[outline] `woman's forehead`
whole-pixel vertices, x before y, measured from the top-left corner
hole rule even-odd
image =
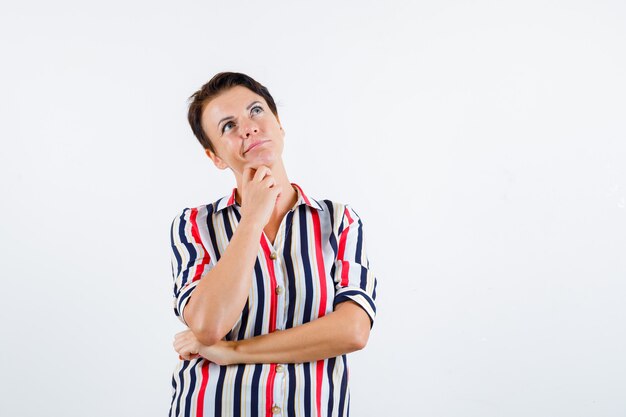
[[[248,105],[256,101],[259,101],[265,105],[265,100],[260,96],[247,88],[242,86],[235,86],[221,93],[207,103],[204,110],[204,114],[212,120],[215,119],[218,121],[223,117],[232,116],[239,112],[246,109]]]

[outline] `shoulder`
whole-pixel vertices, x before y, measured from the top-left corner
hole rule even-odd
[[[321,200],[315,200],[321,207],[323,211],[327,211],[330,213],[337,213],[343,216],[347,214],[350,215],[354,215],[358,217],[354,208],[352,204],[334,201],[334,200],[325,199]]]
[[[219,206],[229,198],[226,195],[213,202],[193,207],[186,207],[176,213],[171,222],[172,228],[190,223],[196,223],[200,220],[205,219],[213,215],[217,212]]]
[[[315,200],[321,208],[321,215],[327,218],[330,222],[330,223],[336,231],[340,232],[348,226],[356,223],[362,225],[361,219],[351,204],[327,199]]]

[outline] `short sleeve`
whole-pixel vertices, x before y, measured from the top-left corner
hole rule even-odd
[[[171,226],[171,262],[174,285],[173,290],[173,302],[175,315],[186,325],[183,315],[183,311],[199,281],[203,275],[212,268],[210,256],[203,243],[198,225],[204,220],[206,223],[207,212],[201,208],[187,208],[173,220]]]
[[[363,232],[363,225],[359,217],[351,207],[345,205],[343,216],[338,231],[338,248],[335,263],[334,279],[336,289],[334,301],[334,305],[350,300],[354,302],[364,309],[373,324],[376,312],[375,302],[377,281],[369,267],[369,263],[366,253]]]

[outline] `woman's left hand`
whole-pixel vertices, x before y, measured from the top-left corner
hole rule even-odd
[[[210,346],[206,346],[200,343],[191,330],[185,330],[175,335],[174,348],[180,355],[181,359],[190,360],[197,358],[201,356],[210,361],[220,365],[229,365],[235,363],[235,353],[234,349],[235,343],[221,340]]]
[[[236,342],[221,340],[210,346],[202,346],[200,350],[200,355],[210,361],[220,365],[229,365],[238,363],[235,354],[235,348]]]

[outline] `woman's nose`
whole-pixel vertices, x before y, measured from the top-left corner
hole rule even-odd
[[[258,132],[258,126],[254,123],[252,122],[242,123],[242,135],[247,138],[248,137],[253,134],[259,133]]]

